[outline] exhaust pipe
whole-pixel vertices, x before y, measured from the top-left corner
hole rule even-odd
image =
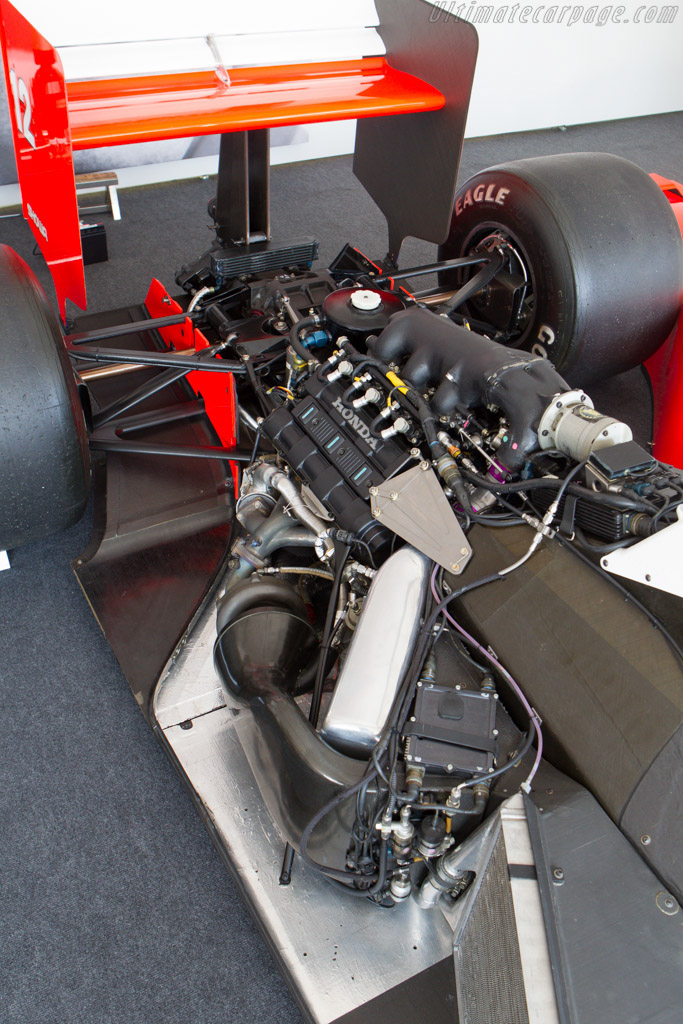
[[[354,760],[328,747],[305,717],[292,697],[298,679],[309,665],[319,647],[300,596],[284,581],[253,578],[233,586],[218,607],[218,635],[214,649],[214,663],[229,703],[242,706],[235,726],[269,812],[285,839],[298,851],[304,830],[317,811],[340,793],[362,779],[367,762]],[[355,795],[318,824],[307,843],[309,855],[329,867],[344,868],[349,836],[355,816]]]

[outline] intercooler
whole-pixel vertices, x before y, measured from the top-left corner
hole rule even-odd
[[[486,868],[473,881],[468,912],[454,936],[454,952],[457,998],[460,1024],[529,1024],[520,953],[504,838],[501,829],[495,840]]]

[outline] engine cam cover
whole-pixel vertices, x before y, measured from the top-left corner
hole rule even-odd
[[[280,408],[269,415],[262,424],[262,430],[299,476],[305,481],[342,529],[349,531],[367,543],[376,554],[390,542],[390,534],[379,526],[369,507],[369,488],[380,484],[388,477],[397,473],[411,461],[408,442],[402,437],[384,439],[372,433],[370,426],[377,414],[377,407],[357,409],[343,402],[344,390],[349,384],[332,383],[314,374],[305,384],[306,396],[291,409]]]

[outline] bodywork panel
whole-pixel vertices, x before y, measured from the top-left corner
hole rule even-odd
[[[95,467],[94,527],[92,541],[74,566],[79,583],[128,680],[143,713],[148,717],[150,696],[162,668],[179,643],[224,561],[231,534],[235,487],[228,461],[112,453],[98,457]],[[202,406],[186,383],[178,382],[138,408],[129,432],[137,438],[171,444],[214,445],[217,439]],[[92,330],[134,319],[144,320],[144,306],[84,317],[76,325],[82,330]],[[106,405],[131,389],[131,376],[94,382],[90,389],[96,404]],[[111,347],[150,350],[165,348],[151,331],[110,339]],[[170,409],[178,413],[168,423],[154,425]],[[135,373],[133,384],[149,379],[148,369]]]
[[[65,302],[67,298],[85,310],[86,296],[65,84],[61,61],[55,49],[7,0],[0,0],[0,30],[8,95],[11,99],[11,122],[24,215],[50,269],[56,288],[60,315],[65,319]]]

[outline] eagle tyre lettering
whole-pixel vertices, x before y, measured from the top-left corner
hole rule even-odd
[[[493,204],[497,206],[503,206],[510,191],[509,189],[498,185],[495,181],[488,184],[483,183],[472,189],[467,189],[463,196],[458,195],[455,202],[455,215],[460,216],[464,210],[476,204]]]
[[[543,348],[543,345],[552,346],[555,341],[555,333],[552,328],[544,324],[538,330],[537,338],[542,344],[535,347]]]

